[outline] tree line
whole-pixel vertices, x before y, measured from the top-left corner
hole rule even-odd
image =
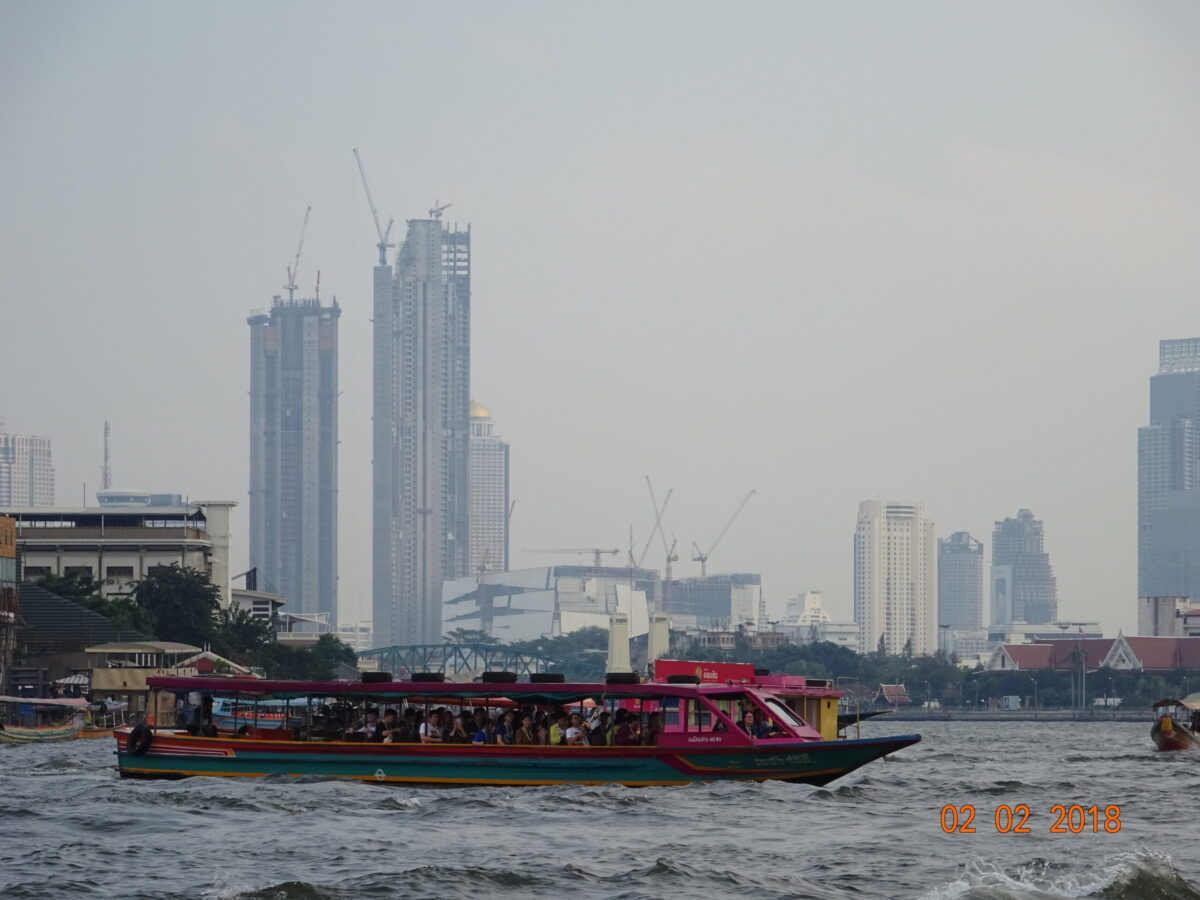
[[[322,634],[313,649],[288,648],[276,642],[274,623],[258,617],[234,604],[222,606],[219,590],[206,573],[174,564],[151,567],[143,580],[130,582],[130,594],[105,598],[101,590],[101,583],[89,574],[74,572],[63,575],[45,575],[34,582],[49,592],[109,618],[117,628],[139,632],[157,640],[187,644],[208,649],[240,665],[261,669],[268,678],[315,680],[332,680],[339,662],[354,667],[357,658],[354,651],[333,634]]]

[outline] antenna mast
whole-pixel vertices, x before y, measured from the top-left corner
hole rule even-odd
[[[101,472],[101,490],[109,490],[112,484],[110,458],[110,424],[108,420],[105,420],[103,428],[103,462]]]

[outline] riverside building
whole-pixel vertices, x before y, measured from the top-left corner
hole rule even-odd
[[[928,655],[937,649],[936,607],[937,595],[937,566],[934,524],[926,518],[923,503],[886,503],[879,501],[864,501],[860,503],[854,541],[854,606],[860,652],[873,652],[879,647],[881,638],[886,653],[899,654],[907,648],[915,655]]]
[[[338,422],[338,323],[341,311],[336,302],[324,307],[316,299],[286,300],[276,297],[269,311],[257,311],[247,319],[250,329],[250,564],[264,585],[287,600],[289,613],[325,613],[334,621],[337,609]]]
[[[405,238],[392,267],[385,263],[374,268],[373,537],[373,631],[377,646],[441,642],[442,586],[445,578],[461,578],[469,572],[469,519],[470,231],[445,228],[436,209],[428,219],[409,219]]]

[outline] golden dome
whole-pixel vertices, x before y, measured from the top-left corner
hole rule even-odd
[[[488,409],[472,399],[469,408],[469,416],[472,418],[491,418],[491,414]]]

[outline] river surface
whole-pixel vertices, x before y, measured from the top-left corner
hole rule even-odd
[[[864,736],[921,730],[925,741],[823,788],[782,784],[723,784],[677,788],[584,787],[423,789],[300,779],[191,779],[174,782],[122,782],[115,773],[114,741],[96,740],[34,746],[0,746],[0,896],[7,898],[306,898],[660,897],[851,898],[1195,898],[1200,899],[1200,753],[1154,753],[1147,723],[871,723],[863,726]],[[1052,833],[1055,805],[1098,806],[1100,832]],[[940,813],[946,804],[975,806],[974,833],[944,833]],[[995,810],[1028,805],[1028,834],[997,832]],[[1120,831],[1105,832],[1103,809],[1120,806]]]

